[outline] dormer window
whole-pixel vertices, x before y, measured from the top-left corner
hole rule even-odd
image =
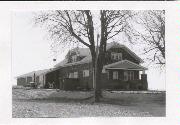
[[[114,60],[122,60],[122,53],[116,53],[112,52],[111,55],[111,59]]]
[[[76,62],[77,60],[77,55],[73,55],[72,58],[72,62]]]

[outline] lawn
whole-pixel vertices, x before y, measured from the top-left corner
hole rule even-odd
[[[103,97],[100,103],[90,103],[91,101],[84,99],[92,96],[92,92],[74,91],[61,91],[57,92],[56,90],[34,89],[29,90],[21,89],[12,89],[13,100],[12,103],[12,117],[15,118],[23,118],[23,117],[27,118],[50,117],[64,118],[75,117],[135,117],[141,117],[158,116],[162,117],[165,116],[165,93],[157,93],[151,92],[147,93],[147,92],[143,93],[143,92],[139,93],[111,91],[103,91]]]

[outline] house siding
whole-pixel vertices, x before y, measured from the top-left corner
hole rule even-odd
[[[76,65],[65,67],[59,69],[59,76],[58,74],[59,79],[64,78],[68,78],[69,74],[69,73],[78,72],[78,76],[80,87],[85,87],[92,88],[92,74],[91,65],[92,67],[91,63],[85,63],[87,64]],[[83,70],[89,70],[89,77],[83,77]]]
[[[64,89],[66,88],[71,89],[75,88],[75,87],[92,89],[93,87],[93,76],[92,67],[92,63],[84,63],[86,64],[72,65],[64,67],[59,67],[59,69],[55,71],[48,73],[46,83],[51,82],[49,83],[55,82],[55,84],[54,88]],[[122,84],[123,85],[118,87],[127,88],[129,87],[125,85],[129,85],[124,81],[124,70],[109,70],[109,75],[108,77],[107,75],[107,71],[106,73],[102,73],[102,80],[101,78],[102,84],[102,88],[108,88],[109,86],[114,86],[114,87]],[[112,60],[111,57],[111,52],[123,53],[122,54],[122,60],[128,60],[137,64],[139,64],[139,62],[122,48],[112,48],[108,50],[106,55],[105,60],[108,63],[106,64],[110,64],[119,61],[117,60]],[[68,80],[69,76],[70,73],[75,73],[73,72],[78,72],[78,76],[77,80],[74,79],[74,83],[72,82],[73,80],[73,78],[71,78],[72,80]],[[140,80],[139,79],[139,71],[132,70],[134,73],[134,80]],[[113,71],[117,71],[118,73],[118,80],[113,80]],[[89,77],[83,77],[83,70],[89,70]],[[67,56],[67,57],[69,61],[67,62],[71,62],[72,60],[72,56],[76,54],[74,53],[72,53]],[[73,83],[72,88],[70,88],[70,82],[72,85]],[[79,61],[80,59],[80,55],[77,60]],[[66,80],[67,84],[63,81],[64,80]],[[68,87],[66,86],[68,83]],[[136,81],[138,82],[140,81]],[[78,85],[77,83],[78,81]],[[113,87],[109,87],[111,88]],[[109,80],[108,78],[109,77]]]
[[[17,78],[17,85],[20,86],[25,86],[26,84],[26,78],[20,77],[21,78]]]
[[[133,58],[135,57],[133,57],[127,52],[122,48],[112,48],[108,50],[106,56],[105,61],[106,59],[105,63],[106,61],[106,64],[110,64],[118,61],[120,60],[112,60],[111,57],[111,52],[122,53],[122,60],[128,60],[137,64],[141,63],[135,59]]]
[[[64,89],[68,89],[72,90],[77,88],[81,88],[92,89],[93,87],[93,80],[92,63],[83,63],[85,64],[71,65],[63,67],[63,65],[59,67],[57,67],[49,72],[39,77],[37,81],[39,81],[38,85],[42,85],[41,81],[42,82],[45,82],[44,87],[47,88],[53,84],[53,88]],[[124,71],[126,70],[120,69],[110,69],[112,70],[106,70],[106,72],[101,74],[102,75],[101,80],[102,89],[103,88],[124,88],[122,89],[137,88],[128,84],[132,81],[124,81]],[[122,53],[122,60],[128,60],[134,63],[138,64],[141,62],[135,58],[131,55],[123,48],[111,48],[109,49],[108,49],[106,54],[105,55],[105,65],[109,64],[114,63],[121,60],[113,60],[111,57],[111,53],[113,52],[118,53]],[[77,61],[78,61],[82,60],[85,56],[82,55],[75,52],[68,52],[68,54],[66,56],[67,63],[72,63],[72,56],[76,55],[77,54]],[[139,78],[139,71],[132,70],[134,73],[134,80],[136,82],[131,84],[136,85],[142,84],[141,80]],[[69,74],[76,72],[78,73],[78,78],[69,78]],[[83,77],[83,70],[89,70],[89,77]],[[117,80],[113,80],[113,72],[116,71],[118,72],[118,78]],[[32,81],[34,79],[32,78],[26,78],[26,80],[28,83]],[[20,81],[19,83],[21,84],[23,80],[18,80]],[[145,75],[143,78],[145,79]],[[126,69],[129,71],[131,70]]]
[[[47,78],[51,78],[46,82],[55,82],[56,86],[55,84],[54,88],[64,89],[68,89],[73,90],[74,87],[76,86],[80,88],[92,89],[93,87],[93,78],[92,69],[91,71],[92,66],[91,63],[86,63],[88,64],[83,64],[66,67],[61,68],[56,71],[52,72],[54,73],[49,73],[49,77],[48,75]],[[128,80],[126,83],[124,80],[124,71],[126,70],[109,70],[109,77],[107,71],[106,73],[102,73],[101,82],[102,88],[111,88],[115,89],[122,88],[128,88]],[[73,83],[72,81],[74,80],[69,80],[67,84],[68,84],[68,87],[66,87],[66,83],[61,84],[61,80],[64,79],[68,78],[69,74],[74,72],[78,72],[78,77],[76,81],[75,78]],[[134,72],[134,80],[138,81],[137,82],[137,84],[141,84],[141,82],[139,80],[139,71],[129,70]],[[118,80],[113,80],[113,71],[117,71],[118,73]],[[89,70],[89,77],[83,77],[83,70]],[[71,82],[72,86],[69,85],[69,82]],[[56,82],[55,80],[56,78]],[[78,81],[78,85],[77,83]],[[74,85],[75,84],[77,85]]]
[[[122,85],[122,86],[126,86],[129,81],[125,82],[127,81],[124,81],[124,71],[126,70],[114,70],[116,69],[112,70],[106,71],[109,72],[109,76],[108,77],[108,73],[103,73],[102,76],[102,80],[101,78],[102,84],[102,88],[111,88],[115,89],[117,85],[117,89],[121,87],[121,85],[121,84],[125,84],[126,85]],[[134,80],[140,80],[139,79],[139,71],[130,70],[128,71],[133,71],[134,73]],[[118,72],[118,78],[117,80],[113,80],[113,72],[116,71]],[[138,82],[140,81],[136,81]]]

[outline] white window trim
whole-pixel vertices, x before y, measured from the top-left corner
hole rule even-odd
[[[124,81],[133,80],[134,80],[134,72],[132,71],[124,71]]]
[[[118,60],[122,60],[122,53],[118,53]]]
[[[78,78],[78,72],[72,72],[70,73],[69,74],[69,78]]]
[[[124,71],[124,81],[128,81],[128,71]]]
[[[83,77],[89,77],[89,70],[83,70]]]
[[[69,73],[69,78],[74,78],[74,73],[70,72],[72,73]]]
[[[111,55],[111,59],[116,60],[122,60],[122,53],[118,53],[112,52]]]
[[[78,78],[78,72],[74,72],[73,75],[74,73],[74,78]]]
[[[113,71],[113,80],[118,80],[118,71]]]
[[[130,71],[130,80],[134,80],[134,72],[132,71]]]
[[[77,55],[73,55],[72,58],[72,62],[76,62],[77,60]]]

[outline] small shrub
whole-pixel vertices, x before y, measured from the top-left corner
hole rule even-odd
[[[12,89],[24,89],[26,87],[23,86],[13,85]]]

